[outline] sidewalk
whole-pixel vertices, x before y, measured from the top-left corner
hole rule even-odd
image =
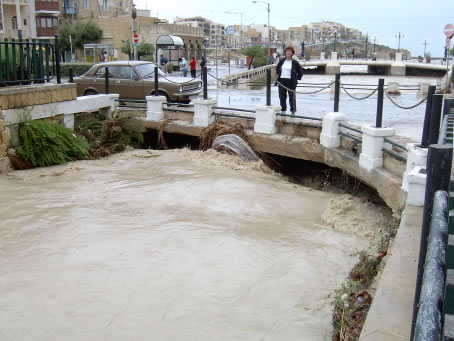
[[[410,340],[410,335],[413,308],[414,292],[415,288],[417,271],[421,229],[423,212],[423,207],[406,206],[399,229],[391,249],[388,255],[387,263],[380,279],[376,294],[361,333],[360,340],[365,341],[395,341]]]

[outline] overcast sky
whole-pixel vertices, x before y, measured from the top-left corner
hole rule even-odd
[[[371,40],[376,37],[377,43],[387,45],[394,48],[398,48],[398,39],[394,37],[401,33],[404,37],[401,41],[401,47],[410,50],[413,56],[423,55],[424,49],[424,40],[428,43],[426,52],[430,52],[432,56],[442,56],[446,38],[443,31],[444,26],[450,23],[454,24],[454,0],[379,0],[375,1],[365,0],[361,1],[353,0],[270,0],[270,25],[280,29],[287,29],[291,26],[300,26],[312,22],[325,20],[338,22],[348,27],[359,29],[364,34],[368,33]],[[242,13],[242,20],[244,25],[253,24],[267,24],[267,2],[254,3],[248,0],[176,0],[164,1],[134,0],[138,8],[151,10],[151,15],[171,21],[176,17],[202,16],[215,22],[227,25],[240,24],[241,14],[227,14],[224,12],[233,12]]]

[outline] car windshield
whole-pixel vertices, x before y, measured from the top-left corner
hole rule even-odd
[[[136,69],[142,77],[143,78],[145,78],[154,77],[154,73],[155,65],[151,63],[146,63],[148,64],[141,64],[136,66]],[[161,76],[165,76],[165,74],[162,70],[158,69],[158,75]]]

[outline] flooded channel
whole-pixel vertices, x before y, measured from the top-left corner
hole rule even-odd
[[[171,151],[138,150],[121,153],[102,160],[76,162],[61,166],[13,172],[0,176],[0,340],[331,340],[332,292],[340,286],[356,261],[354,252],[367,248],[377,228],[389,219],[389,212],[362,199],[346,195],[316,191],[288,182],[286,178],[268,171],[261,163],[245,164],[233,157],[213,152],[204,153],[182,149]]]

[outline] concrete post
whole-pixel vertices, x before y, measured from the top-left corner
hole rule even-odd
[[[403,175],[402,188],[403,190],[408,191],[409,182],[408,177],[409,173],[416,167],[420,167],[424,168],[426,166],[427,158],[427,154],[428,148],[420,148],[419,144],[413,143],[406,143],[407,152],[407,157],[406,170]],[[425,197],[422,197],[422,201],[423,199]],[[425,181],[424,184],[425,186]]]
[[[320,52],[320,58],[321,60],[325,60],[326,59],[325,56],[325,52]]]
[[[213,112],[213,108],[218,101],[210,99],[205,100],[201,99],[197,99],[193,101],[194,107],[194,112],[193,125],[200,127],[206,127],[213,123],[214,123],[215,118],[212,114]]]
[[[65,127],[70,129],[73,130],[74,130],[74,113],[69,113],[71,114],[64,114],[63,118],[63,122],[62,122]]]
[[[407,195],[407,199],[406,204],[412,206],[417,206],[421,207],[424,206],[425,191],[426,179],[427,175],[426,174],[425,167],[417,166],[410,171],[406,174],[407,190],[408,194]]]
[[[118,107],[118,103],[117,101],[119,97],[119,94],[110,94],[109,97],[110,106],[105,107],[101,108],[98,109],[99,114],[105,117],[105,118],[110,119],[112,118],[112,114],[117,112]]]
[[[422,97],[428,95],[428,92],[430,84],[429,82],[420,82],[418,83],[420,88],[418,92],[418,95]]]
[[[360,154],[359,163],[360,167],[369,171],[375,168],[382,167],[383,165],[383,154],[382,150],[384,145],[384,138],[394,135],[394,129],[390,128],[379,128],[367,126],[361,126],[362,134],[362,153]]]
[[[255,107],[256,111],[256,118],[254,126],[254,132],[268,134],[274,134],[276,130],[275,124],[276,118],[276,114],[281,110],[281,106],[275,106],[259,105]]]
[[[332,52],[331,54],[331,58],[326,66],[325,73],[328,74],[339,74],[340,72],[340,64],[337,59],[337,52]]]
[[[390,75],[393,76],[405,76],[406,71],[406,67],[404,63],[402,61],[402,53],[396,53],[395,57],[395,61],[391,64]]]
[[[324,116],[323,121],[322,128],[322,132],[320,136],[320,144],[327,148],[338,148],[341,146],[340,135],[338,134],[339,130],[339,124],[342,122],[346,122],[345,115],[339,112],[331,112]]]
[[[400,94],[399,87],[399,83],[395,82],[389,82],[388,85],[388,93],[393,94]]]
[[[146,96],[145,98],[147,102],[147,108],[146,119],[152,121],[160,121],[164,119],[163,103],[167,101],[165,96]]]

